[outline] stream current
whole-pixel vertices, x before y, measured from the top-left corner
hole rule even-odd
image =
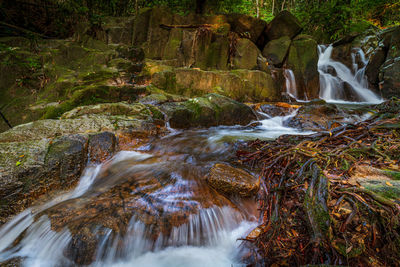
[[[24,266],[78,266],[82,265],[101,266],[243,266],[242,257],[248,251],[244,243],[239,240],[247,235],[257,224],[257,205],[254,200],[227,199],[208,186],[204,178],[215,163],[231,162],[234,157],[236,140],[273,139],[284,134],[310,134],[283,125],[293,115],[272,117],[260,113],[265,119],[258,122],[258,126],[244,127],[237,126],[181,131],[172,130],[169,135],[159,138],[131,151],[121,151],[109,160],[99,165],[88,165],[75,189],[70,192],[64,192],[43,204],[39,204],[22,212],[0,228],[0,263],[17,258],[21,260]],[[350,89],[358,102],[377,103],[383,101],[367,88],[364,73],[366,60],[361,50],[356,50],[353,56],[353,70],[331,59],[332,46],[320,46],[318,67],[321,85],[321,98],[334,103],[352,103],[343,97],[345,88]],[[297,97],[293,71],[285,70],[287,94]],[[356,63],[356,56],[361,59],[361,68]]]
[[[64,193],[45,203],[26,210],[0,228],[0,263],[15,258],[21,258],[24,266],[74,266],[78,265],[105,266],[242,266],[240,259],[247,249],[238,239],[246,236],[257,224],[257,206],[254,200],[227,199],[209,187],[204,178],[210,168],[217,162],[227,162],[234,157],[234,140],[272,139],[284,134],[308,134],[285,126],[283,122],[295,114],[286,116],[270,118],[260,121],[258,126],[246,127],[237,126],[181,131],[172,131],[169,135],[159,138],[132,151],[120,151],[111,159],[99,165],[88,165],[75,189],[70,192]]]

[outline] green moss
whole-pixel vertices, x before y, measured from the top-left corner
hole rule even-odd
[[[151,115],[153,118],[154,119],[162,120],[164,119],[164,115],[163,114],[159,109],[152,105],[146,105],[149,109],[151,113]]]
[[[366,189],[371,191],[384,198],[389,199],[400,199],[400,190],[399,186],[390,186],[386,184],[382,183],[377,183],[379,184],[363,184],[363,185]]]
[[[110,92],[114,87],[106,86],[98,86],[94,85],[96,86],[78,87],[83,89],[80,89],[75,88],[70,99],[64,102],[57,106],[52,106],[47,108],[44,115],[43,114],[43,119],[52,119],[60,117],[64,113],[78,106],[85,105],[90,105],[98,103],[105,103],[111,101],[107,99]]]
[[[330,225],[330,216],[327,208],[328,186],[328,181],[326,177],[320,174],[315,169],[313,175],[314,176],[318,176],[313,178],[316,184],[310,186],[308,189],[304,199],[304,207],[307,214],[310,225],[316,238],[325,238],[328,236]]]
[[[340,244],[336,247],[338,247],[338,252],[344,256],[349,257],[347,258],[352,258],[360,256],[365,250],[365,246],[363,246],[360,248],[354,248],[348,253],[345,251],[348,249],[345,244]]]
[[[105,70],[100,70],[102,71],[91,72],[84,74],[81,78],[83,82],[83,84],[92,84],[97,82],[102,81],[113,79],[117,77],[118,75],[118,73]]]
[[[396,171],[388,170],[383,170],[384,174],[390,177],[395,180],[400,180],[400,172]]]

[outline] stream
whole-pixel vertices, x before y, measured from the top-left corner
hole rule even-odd
[[[260,114],[263,119],[255,126],[236,126],[180,131],[171,129],[170,134],[156,139],[131,151],[121,151],[101,165],[88,164],[76,188],[70,192],[65,192],[44,203],[25,210],[0,228],[0,263],[16,258],[21,259],[24,266],[190,266],[245,266],[241,259],[249,250],[241,240],[257,225],[257,204],[255,199],[228,198],[212,189],[204,178],[215,163],[234,163],[236,142],[258,139],[274,139],[283,134],[311,134],[285,126],[285,121],[296,115],[296,111],[286,116],[271,117],[266,114]],[[361,51],[356,51],[352,61],[361,56],[362,65],[359,69],[356,63],[352,71],[342,64],[331,60],[332,46],[319,46],[320,59],[318,63],[321,85],[321,98],[330,102],[353,103],[342,97],[345,84],[353,90],[358,102],[378,103],[383,101],[365,86],[364,71],[366,61]],[[292,70],[285,71],[287,93],[296,97],[296,84]]]
[[[257,206],[254,200],[228,199],[208,186],[204,178],[210,168],[217,162],[229,162],[234,158],[235,148],[233,144],[235,140],[264,139],[272,139],[284,134],[306,134],[295,129],[284,126],[284,121],[292,117],[294,113],[287,116],[280,116],[261,120],[258,126],[247,127],[237,126],[181,131],[173,130],[170,134],[142,146],[133,151],[120,151],[111,159],[99,165],[88,165],[75,190],[60,195],[48,202],[26,210],[0,228],[0,262],[15,258],[23,258],[23,266],[73,266],[77,265],[106,266],[242,266],[240,261],[247,248],[238,239],[247,235],[257,224]]]

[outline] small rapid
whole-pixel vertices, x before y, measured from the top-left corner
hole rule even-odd
[[[257,126],[241,126],[219,127],[181,131],[172,131],[169,135],[159,138],[131,151],[120,151],[111,159],[101,164],[87,166],[74,190],[58,195],[46,203],[32,207],[19,214],[0,228],[0,262],[17,258],[21,259],[24,266],[213,266],[243,266],[242,257],[248,252],[248,248],[239,239],[245,237],[257,224],[257,206],[254,199],[247,200],[229,199],[210,188],[204,178],[211,166],[218,162],[230,162],[236,153],[233,144],[235,140],[264,139],[272,139],[284,134],[307,134],[296,129],[284,126],[285,122],[296,114],[292,114],[270,118],[265,114],[266,119],[259,121]]]

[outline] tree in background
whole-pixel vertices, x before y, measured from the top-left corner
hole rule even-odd
[[[185,14],[192,12],[203,14],[234,13],[242,13],[269,21],[278,13],[283,10],[288,10],[297,16],[303,24],[306,33],[313,35],[321,42],[331,42],[342,36],[352,32],[360,32],[372,26],[383,27],[400,24],[400,0],[220,0],[102,0],[17,0],[13,1],[0,1],[0,21],[49,36],[66,37],[72,34],[72,25],[78,21],[87,20],[94,25],[100,25],[103,16],[129,16],[137,14],[141,8],[157,6],[166,6],[176,13]]]

